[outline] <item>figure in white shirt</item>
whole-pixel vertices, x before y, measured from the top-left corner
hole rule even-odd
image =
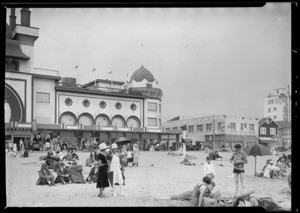
[[[212,164],[210,156],[207,156],[206,159],[206,163],[204,165],[203,172],[204,176],[208,176],[211,180],[211,182],[214,178],[215,176],[215,169],[213,163]]]
[[[279,174],[280,168],[274,165],[273,161],[269,160],[268,159],[267,164],[263,170],[263,173],[264,177],[269,178],[275,177],[279,178],[281,178],[283,177]]]

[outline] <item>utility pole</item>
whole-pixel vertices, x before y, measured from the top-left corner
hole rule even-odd
[[[215,147],[215,122],[214,113],[213,116],[213,140],[212,149],[216,148]]]

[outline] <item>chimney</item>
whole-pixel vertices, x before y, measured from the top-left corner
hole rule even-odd
[[[15,8],[11,8],[10,23],[10,27],[12,31],[15,27],[16,23]]]
[[[30,13],[29,8],[22,8],[21,11],[21,25],[24,26],[30,27],[30,17],[31,11]]]

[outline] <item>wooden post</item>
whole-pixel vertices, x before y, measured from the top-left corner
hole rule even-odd
[[[254,176],[256,173],[256,159],[257,161],[256,157],[258,156],[255,156],[255,171]]]

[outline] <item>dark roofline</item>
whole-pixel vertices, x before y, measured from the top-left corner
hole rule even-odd
[[[278,123],[275,121],[270,117],[270,116],[266,118],[262,118],[259,122],[259,126],[260,126],[264,123],[265,123],[266,120],[270,119],[279,127],[280,127]]]
[[[8,70],[4,72],[18,73],[19,74],[31,75],[36,78],[42,78],[49,79],[53,79],[58,81],[61,80],[61,77],[57,76],[44,75],[32,73],[28,73],[17,71],[12,71]]]
[[[95,94],[108,96],[123,97],[134,98],[145,99],[149,97],[141,95],[136,95],[120,93],[113,92],[97,91],[92,90],[84,88],[72,87],[59,86],[55,86],[55,90],[60,91],[73,92],[78,93],[82,93]]]
[[[111,80],[105,79],[96,79],[96,83],[99,82],[107,83],[111,83],[115,84],[124,85],[125,83],[126,82],[118,81]],[[91,81],[83,85],[83,88],[87,86],[89,86],[95,84],[95,80]]]

